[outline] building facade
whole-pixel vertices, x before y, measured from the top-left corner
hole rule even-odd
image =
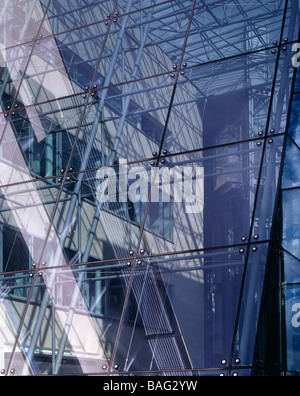
[[[0,364],[1,376],[32,375],[98,375],[215,376],[300,375],[300,128],[299,113],[300,91],[300,59],[299,48],[300,2],[296,0],[94,0],[1,0],[0,21]]]

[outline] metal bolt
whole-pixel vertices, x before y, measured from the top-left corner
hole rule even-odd
[[[138,260],[137,263],[138,265],[142,265],[143,261],[142,260]]]
[[[41,271],[37,274],[41,277],[43,274],[43,272]]]
[[[259,235],[257,234],[256,234],[252,237],[256,240],[260,239],[259,238]]]
[[[273,128],[270,130],[270,133],[275,133],[276,130]]]
[[[238,377],[239,376],[237,372],[233,373],[234,378],[235,377]]]
[[[132,264],[129,260],[127,263],[127,267],[131,267],[132,265]]]
[[[5,369],[2,369],[0,372],[2,375],[5,374],[6,370],[5,372]]]
[[[245,252],[245,249],[243,248],[242,247],[239,251],[241,254]]]
[[[46,265],[46,261],[43,261],[42,264],[44,267]]]
[[[160,163],[161,161],[161,164],[164,164],[166,162],[165,159],[161,159]]]
[[[235,358],[235,363],[238,364],[240,364],[241,361],[238,357],[236,360]]]
[[[11,375],[12,374],[14,374],[16,370],[13,368],[10,370]]]
[[[164,148],[163,153],[164,155],[168,153],[169,152],[165,149]]]
[[[156,157],[158,153],[156,152],[152,152],[153,157]]]
[[[271,144],[273,143],[273,139],[269,139],[268,143]]]
[[[254,252],[258,251],[257,250],[257,247],[253,247],[252,250]]]
[[[104,370],[108,369],[107,368],[107,365],[103,365],[102,368]]]
[[[224,365],[228,364],[227,363],[227,360],[225,359],[223,359],[221,363]]]
[[[143,249],[142,250],[141,248],[140,253],[142,256],[145,252],[145,250]]]
[[[276,54],[277,53],[276,49],[274,49],[270,52],[272,52],[272,54]]]
[[[241,239],[244,243],[247,239],[244,235]]]
[[[151,166],[155,166],[155,161],[151,161],[150,164]]]
[[[32,265],[34,269],[35,268],[37,267],[37,263],[34,262]]]
[[[30,278],[33,278],[35,276],[33,275],[35,274],[31,273],[29,275]]]
[[[133,256],[134,255],[134,251],[132,249],[129,253],[130,256]]]
[[[115,370],[119,370],[119,365],[117,364],[115,364],[114,367]]]
[[[257,142],[256,144],[257,146],[261,146],[262,144],[262,142]]]

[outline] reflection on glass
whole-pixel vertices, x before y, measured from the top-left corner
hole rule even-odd
[[[227,366],[230,356],[236,314],[244,265],[245,254],[236,248],[226,250],[202,251],[198,253],[154,258],[143,258],[142,263],[138,262],[131,283],[131,292],[122,326],[121,333],[115,358],[123,371],[191,369],[204,367],[211,368],[219,368]],[[123,270],[124,277],[128,279],[130,271]],[[187,373],[192,376],[192,371]],[[136,304],[131,303],[136,300]]]
[[[152,190],[147,221],[152,223],[152,229],[158,226],[170,230],[169,238],[161,239],[146,229],[143,236],[142,243],[147,249],[152,254],[180,251],[218,246],[226,246],[241,243],[243,237],[248,237],[249,233],[255,196],[254,187],[257,182],[262,153],[262,142],[251,142],[224,146],[184,155],[165,157],[157,170]],[[170,202],[171,212],[165,217],[159,210],[159,202],[166,202]]]
[[[242,366],[252,365],[254,357],[256,337],[258,329],[259,316],[261,308],[263,288],[265,280],[265,273],[269,248],[267,244],[251,245],[247,263],[245,277],[242,292],[242,297],[240,309],[238,313],[238,319],[239,319],[237,331],[235,335],[235,344],[233,362],[238,360]]]
[[[69,267],[50,269],[42,267],[35,276],[37,276],[23,323],[20,340],[12,361],[11,365],[15,370],[15,374],[30,374],[34,375],[47,374],[71,374],[106,373],[109,367],[111,355],[119,322],[124,296],[124,282],[122,273],[122,263],[107,263],[103,266],[75,267]],[[20,360],[21,355],[25,355],[25,361]],[[26,304],[20,303],[19,310]],[[126,261],[123,265],[126,268]]]
[[[278,43],[280,39],[285,4],[271,0],[267,0],[263,2],[256,0],[242,4],[226,0],[221,2],[209,1],[201,2],[197,3],[192,22],[192,25],[185,54],[185,59],[188,63],[193,65],[225,58],[243,53],[266,48]],[[296,11],[292,4],[293,11]],[[266,18],[268,22],[266,25]]]
[[[282,201],[283,223],[283,235],[282,246],[296,258],[300,259],[300,199],[300,189],[294,189],[296,190],[284,191],[282,193]]]

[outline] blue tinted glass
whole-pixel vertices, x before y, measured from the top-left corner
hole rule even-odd
[[[298,146],[290,139],[288,139],[287,144],[286,150],[284,168],[282,188],[289,188],[300,187],[300,150]]]
[[[198,253],[154,258],[141,258],[136,265],[131,284],[131,292],[121,330],[115,359],[120,365],[122,371],[174,369],[187,369],[208,367],[213,368],[227,367],[230,357],[231,347],[244,264],[245,255],[237,248],[216,250],[202,251]],[[136,300],[139,306],[135,307],[130,300]],[[128,320],[130,314],[133,320]]]
[[[264,282],[265,282],[265,272],[267,261],[269,245],[267,244],[251,245],[248,258],[245,275],[245,280],[242,291],[242,299],[240,309],[238,313],[238,317],[239,321],[236,336],[233,362],[238,359],[241,365],[251,365],[253,361],[254,357],[257,329],[258,331],[258,322],[261,308]]]
[[[225,246],[241,243],[243,237],[248,237],[250,230],[251,220],[253,212],[254,198],[251,194],[252,186],[258,182],[258,174],[263,153],[262,145],[255,141],[223,146],[194,153],[171,156],[167,156],[161,160],[155,174],[152,190],[152,194],[145,224],[156,218],[156,223],[163,227],[163,217],[158,214],[158,201],[162,200],[174,202],[168,225],[171,229],[173,237],[172,241],[159,239],[149,229],[145,229],[142,242],[148,243],[149,254],[167,253],[171,252],[219,246]]]
[[[283,247],[288,250],[291,254],[300,259],[300,245],[299,247],[300,233],[300,189],[294,189],[296,190],[284,191],[282,193],[283,215]]]
[[[297,144],[300,145],[300,128],[299,113],[300,99],[300,95],[294,95],[293,99],[291,115],[289,131],[290,134]]]

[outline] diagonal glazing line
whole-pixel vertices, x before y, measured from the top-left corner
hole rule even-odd
[[[254,233],[255,219],[255,215],[258,204],[260,186],[263,175],[263,166],[266,159],[266,155],[267,137],[264,143],[263,153],[261,163],[254,204],[252,217],[246,258],[242,281],[239,300],[232,346],[228,374],[229,376],[233,362],[236,343],[237,339],[243,299],[247,297],[244,294],[246,286],[246,278],[249,265],[249,257],[250,253],[252,236]],[[272,109],[274,105],[275,93],[275,88],[278,81],[280,58],[280,51],[278,51],[271,98],[270,97],[269,112],[266,127],[266,137],[271,123]],[[251,311],[245,317],[245,322],[242,327],[246,330],[246,338],[250,338],[250,332],[251,327],[248,320],[253,320],[253,315]],[[268,163],[267,178],[271,178],[275,168],[274,164],[276,152],[274,152],[270,162]],[[269,194],[268,189],[264,189],[262,208],[265,212],[269,204],[269,199],[268,201]],[[284,16],[282,25],[280,42],[282,42],[288,7],[288,0],[286,0]],[[282,114],[283,100],[283,94],[277,104],[277,109],[280,114]],[[285,74],[281,81],[281,94],[286,87]],[[243,362],[243,351],[245,354],[245,347],[249,343],[243,339],[244,348],[240,358]],[[252,271],[251,281],[254,286],[256,271]],[[262,229],[265,225],[265,221],[260,221],[260,231],[264,231]],[[279,113],[276,117],[277,127],[280,125]],[[254,310],[251,303],[247,305],[250,310]],[[284,69],[287,70],[288,66],[285,59],[285,65]]]
[[[35,348],[36,343],[38,339],[50,296],[49,291],[51,291],[51,281],[53,284],[54,280],[52,277],[50,284],[45,284],[49,290],[45,290],[44,298],[43,298],[34,330],[29,348],[26,354],[26,360],[29,367],[31,366]],[[45,250],[52,226],[56,210],[62,193],[63,187],[62,183],[55,206],[51,219],[47,234],[44,243],[41,256],[38,262],[38,267],[36,271],[35,270],[35,275],[22,318],[20,326],[16,337],[16,341],[14,346],[8,366],[10,367],[16,349],[18,344],[21,331],[27,312],[30,301],[32,295],[35,282],[38,275],[38,269],[41,263],[42,258]],[[94,81],[96,74],[96,70],[95,72],[86,101],[85,107],[82,116],[81,121],[79,125],[78,130],[76,137],[77,138],[80,130],[93,86]],[[106,40],[105,39],[99,58],[97,68],[100,63],[102,56],[103,52],[103,48],[105,44]],[[72,149],[68,164],[69,167],[71,160],[72,154],[76,143],[76,138]],[[109,28],[107,33],[106,38],[107,39],[109,32]],[[114,6],[114,12],[116,7],[117,1]],[[63,183],[66,180],[66,175],[65,175]],[[110,21],[110,27],[112,22],[112,18]]]
[[[146,220],[150,204],[152,192],[153,185],[155,182],[157,171],[157,167],[159,163],[163,148],[164,141],[172,108],[172,105],[174,101],[176,90],[177,85],[180,74],[181,66],[183,63],[184,55],[187,43],[193,17],[196,4],[196,0],[194,0],[189,22],[184,42],[183,49],[177,72],[173,91],[166,121],[159,151],[156,165],[156,169],[151,185],[150,193],[144,215],[143,222],[141,226],[140,234],[130,275],[121,315],[113,349],[109,369],[109,374],[112,374],[113,365],[120,338],[120,335],[123,324],[128,303],[129,299],[130,292],[132,287],[133,278],[137,261],[137,258],[140,247],[145,225]]]

